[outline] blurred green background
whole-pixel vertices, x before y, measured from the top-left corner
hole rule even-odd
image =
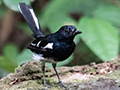
[[[61,26],[66,25],[75,25],[75,27],[79,30],[83,32],[80,36],[79,34],[75,39],[76,45],[77,46],[73,55],[65,61],[58,63],[58,66],[62,66],[64,65],[71,66],[88,64],[92,62],[100,63],[104,61],[108,61],[117,56],[120,52],[120,42],[119,44],[120,38],[120,0],[0,0],[0,77],[2,77],[6,75],[11,72],[14,72],[14,68],[21,64],[29,61],[32,60],[32,52],[24,48],[33,40],[33,39],[31,35],[32,33],[29,27],[23,17],[20,13],[18,9],[18,3],[23,2],[27,4],[32,6],[38,18],[44,34],[47,34],[56,32]],[[48,64],[46,64],[50,67],[52,66]]]

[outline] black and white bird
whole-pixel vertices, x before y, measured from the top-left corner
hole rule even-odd
[[[75,26],[69,25],[63,26],[56,32],[52,34],[47,35],[43,35],[42,32],[40,25],[36,16],[32,7],[28,5],[27,5],[24,3],[19,3],[18,7],[19,7],[21,13],[24,17],[31,29],[33,33],[33,37],[36,38],[27,48],[31,50],[34,54],[33,56],[34,56],[33,58],[38,61],[40,60],[43,64],[42,69],[43,73],[44,85],[48,87],[50,87],[50,86],[46,84],[45,75],[45,70],[44,72],[45,67],[45,63],[47,62],[52,63],[52,65],[55,71],[58,78],[58,83],[61,87],[65,87],[62,83],[57,72],[56,67],[57,62],[62,61],[66,59],[73,53],[75,48],[75,44],[73,40],[76,35],[82,33],[82,32],[76,29]]]

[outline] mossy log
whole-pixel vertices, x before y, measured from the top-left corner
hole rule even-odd
[[[47,83],[53,87],[50,88],[44,87],[43,82],[41,67],[41,62],[33,61],[31,61],[27,63],[25,63],[16,68],[14,73],[11,73],[7,75],[7,77],[2,78],[0,81],[0,90],[67,90],[67,89],[69,90],[120,90],[120,55],[114,59],[110,61],[105,62],[100,64],[92,63],[89,65],[80,66],[68,67],[58,67],[57,70],[62,80],[64,85],[68,87],[67,88],[62,88],[58,85],[53,83],[53,82],[57,82],[57,78],[55,73],[53,69],[48,69],[50,68],[46,67],[45,72]]]

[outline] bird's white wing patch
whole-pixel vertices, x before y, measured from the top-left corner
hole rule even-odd
[[[36,46],[36,44],[32,43],[31,44],[32,46]]]
[[[44,47],[42,48],[45,48],[53,49],[53,43],[49,43]]]
[[[39,45],[41,42],[40,40],[37,44],[37,47],[39,47]]]
[[[34,9],[29,9],[32,15],[36,25],[39,30],[39,23],[37,18],[33,10]]]

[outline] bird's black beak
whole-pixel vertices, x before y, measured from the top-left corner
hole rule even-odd
[[[75,31],[75,35],[83,33],[81,31],[77,30]]]

